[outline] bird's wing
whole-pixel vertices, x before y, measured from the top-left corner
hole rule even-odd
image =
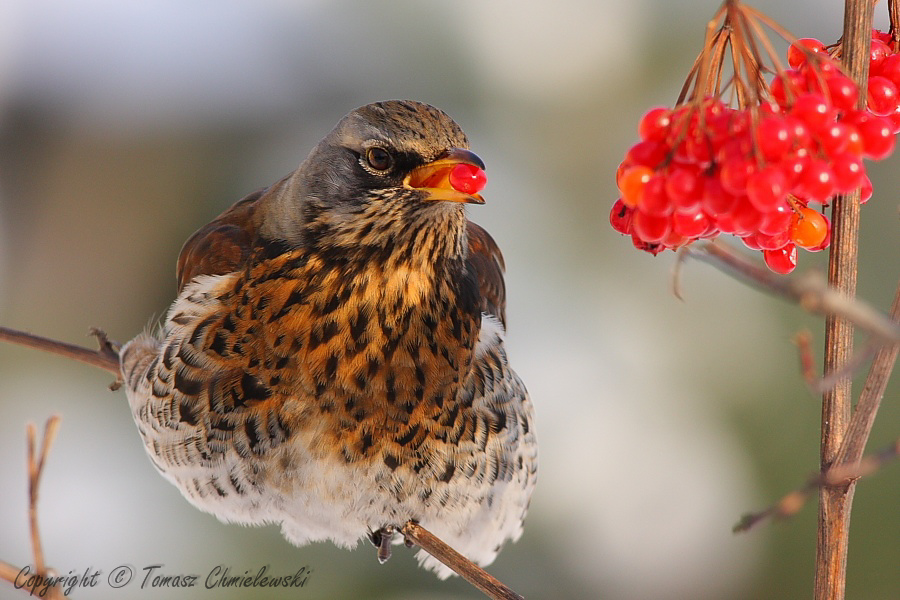
[[[257,202],[267,190],[262,189],[247,196],[236,203],[212,221],[195,232],[185,243],[181,250],[177,264],[176,276],[179,294],[189,282],[199,275],[223,275],[238,270],[245,262],[249,256],[256,237],[253,215],[257,207]]]
[[[482,299],[482,312],[496,316],[506,327],[505,311],[506,297],[505,284],[503,276],[505,265],[500,249],[494,240],[487,231],[469,220],[467,224],[468,246],[468,266],[476,274]]]

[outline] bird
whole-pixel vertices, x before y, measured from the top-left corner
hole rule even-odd
[[[298,546],[325,539],[346,548],[368,538],[385,561],[403,523],[418,522],[477,565],[490,565],[506,542],[519,539],[535,483],[538,462],[533,407],[524,384],[510,366],[505,347],[506,317],[505,263],[497,244],[486,230],[468,220],[465,205],[485,202],[476,188],[453,183],[454,168],[483,175],[484,163],[470,148],[461,127],[443,111],[418,101],[393,100],[368,104],[348,113],[291,174],[237,202],[186,240],[176,264],[178,294],[161,324],[146,330],[119,349],[122,378],[134,420],[152,463],[194,506],[227,522],[251,525],[278,524],[287,541]],[[417,561],[443,579],[452,571],[422,549]]]

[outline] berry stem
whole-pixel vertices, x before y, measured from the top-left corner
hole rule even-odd
[[[896,51],[900,42],[900,2],[897,0],[888,0],[888,9],[890,20],[890,32],[893,40],[891,45],[893,50]]]
[[[849,522],[855,483],[851,481],[838,485],[821,487],[819,493],[819,510],[814,600],[841,600],[845,597],[846,567],[849,536]],[[857,277],[859,212],[860,191],[835,197],[832,212],[832,243],[829,257],[828,282],[837,291],[849,297],[855,296]],[[842,62],[846,71],[862,90],[866,90],[874,0],[845,0]],[[820,454],[821,468],[825,472],[837,457],[850,423],[852,403],[852,379],[848,376],[840,379],[834,387],[823,394]],[[853,326],[844,318],[829,316],[826,320],[824,368],[826,375],[839,370],[853,358]],[[860,93],[859,108],[865,107],[865,95]]]

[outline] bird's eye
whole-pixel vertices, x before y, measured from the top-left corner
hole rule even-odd
[[[383,148],[376,146],[368,149],[365,156],[368,166],[377,171],[386,171],[391,168],[393,161],[391,154]]]

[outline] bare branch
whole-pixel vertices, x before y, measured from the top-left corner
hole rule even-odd
[[[864,458],[855,464],[847,464],[836,466],[825,472],[812,477],[802,486],[788,493],[774,504],[760,511],[744,515],[733,528],[733,532],[743,532],[750,529],[769,518],[788,518],[799,512],[814,491],[823,487],[844,485],[848,481],[854,481],[866,476],[873,474],[886,464],[900,455],[900,438],[893,444],[874,454]]]
[[[18,575],[22,570],[8,563],[0,561],[0,580],[5,580],[12,584],[15,584]]]
[[[834,468],[857,465],[861,459],[889,380],[900,349],[900,343],[883,346],[877,351],[846,432],[844,440],[833,463]],[[898,285],[890,312],[892,320],[900,323],[900,285]]]
[[[117,342],[109,340],[102,330],[92,328],[90,333],[97,338],[99,345],[99,350],[91,350],[87,348],[0,326],[0,340],[19,345],[25,346],[66,357],[107,371],[114,374],[118,379],[121,375],[118,353],[120,346]]]
[[[485,594],[494,600],[523,600],[523,597],[512,590],[482,569],[417,523],[409,521],[400,530],[407,542],[417,545],[436,558]]]
[[[809,312],[825,316],[834,315],[845,319],[883,341],[893,343],[900,342],[900,323],[895,322],[863,301],[848,297],[830,288],[822,274],[811,271],[788,277],[773,273],[764,267],[745,258],[723,243],[717,241],[691,244],[681,250],[682,256],[698,259],[753,287],[796,303]]]
[[[26,425],[27,464],[29,491],[29,524],[33,553],[35,572],[42,577],[46,577],[48,572],[44,559],[38,524],[37,509],[40,482],[45,464],[60,424],[60,416],[54,415],[46,421],[40,447],[40,453],[36,452],[36,427],[31,423]],[[22,570],[0,560],[0,580],[5,580],[16,586],[18,577]],[[55,585],[46,589],[38,587],[40,595],[51,600],[59,600],[63,598],[62,590]],[[35,590],[31,588],[20,588],[26,593],[33,595]]]

